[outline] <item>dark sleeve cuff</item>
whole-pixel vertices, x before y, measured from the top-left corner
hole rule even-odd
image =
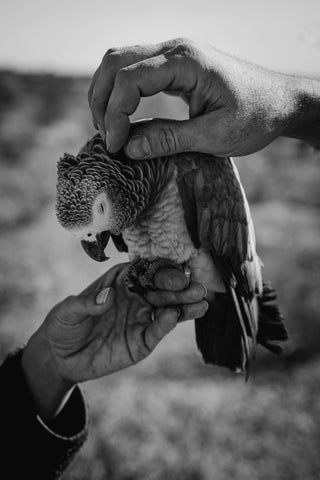
[[[70,463],[84,442],[87,436],[87,413],[84,398],[79,388],[75,388],[63,409],[53,421],[45,423],[39,418],[31,395],[27,386],[21,364],[22,350],[8,357],[0,368],[0,385],[1,389],[0,402],[1,433],[3,449],[2,450],[4,461],[7,465],[7,471],[11,472],[10,478],[44,478],[48,480],[58,478]]]

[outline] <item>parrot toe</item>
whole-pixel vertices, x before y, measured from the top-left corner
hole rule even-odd
[[[132,291],[141,293],[149,290],[153,291],[157,289],[154,284],[153,280],[155,275],[160,269],[165,268],[173,268],[183,270],[183,265],[178,264],[173,262],[169,260],[160,258],[152,261],[138,257],[136,257],[131,263],[129,267],[128,273],[125,282],[126,286]]]

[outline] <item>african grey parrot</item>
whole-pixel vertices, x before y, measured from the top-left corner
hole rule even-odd
[[[248,203],[233,160],[200,153],[186,153],[138,162],[128,159],[123,152],[109,154],[101,137],[98,133],[82,148],[77,156],[65,154],[58,164],[56,211],[60,224],[78,237],[86,253],[99,262],[107,260],[104,250],[111,236],[119,251],[128,251],[131,264],[127,285],[136,290],[152,289],[152,278],[157,269],[169,263],[175,266],[190,265],[203,253],[213,262],[222,279],[223,291],[215,294],[204,317],[195,320],[196,338],[198,347],[206,363],[228,367],[234,371],[248,372],[257,342],[277,354],[283,349],[273,342],[286,341],[287,333],[280,311],[274,303],[275,293],[268,283],[263,282],[260,259],[256,253],[254,231]]]

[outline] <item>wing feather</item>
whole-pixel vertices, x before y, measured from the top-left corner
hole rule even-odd
[[[235,356],[229,360],[224,354],[223,360],[217,358],[217,348],[212,359],[207,356],[206,361],[219,364],[223,363],[233,369],[247,370],[254,355],[258,323],[258,314],[256,306],[255,294],[259,292],[262,283],[260,266],[255,249],[255,241],[252,221],[248,204],[235,166],[232,160],[228,158],[218,158],[203,154],[197,154],[200,162],[193,162],[193,171],[180,172],[179,190],[184,204],[186,190],[189,197],[194,199],[195,205],[192,214],[197,216],[197,235],[195,235],[195,221],[191,226],[190,219],[190,207],[187,211],[186,221],[190,234],[197,237],[201,247],[211,252],[213,260],[221,276],[227,291],[228,307],[232,306],[233,314],[226,315],[232,322],[237,321],[241,338],[238,344],[238,352],[230,352],[229,356]],[[226,332],[231,330],[226,325]]]

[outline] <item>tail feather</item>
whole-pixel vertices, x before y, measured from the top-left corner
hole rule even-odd
[[[207,311],[204,317],[195,321],[195,329],[197,345],[205,363],[226,367],[233,371],[240,371],[248,373],[255,354],[256,342],[275,354],[282,353],[282,348],[276,342],[283,342],[289,337],[283,321],[283,317],[278,307],[274,302],[276,298],[275,292],[270,283],[264,282],[262,296],[253,298],[251,302],[246,302],[243,297],[239,297],[233,289],[228,293],[217,293],[214,301]],[[258,301],[258,309],[255,307]]]
[[[224,293],[219,293],[215,295],[215,299],[209,307],[204,317],[195,320],[195,329],[197,346],[201,353],[205,363],[215,365],[226,367],[233,371],[245,371],[246,365],[247,357],[251,348],[250,344],[251,340],[247,336],[244,339],[242,328],[229,295]]]
[[[263,292],[261,297],[258,297],[259,309],[259,322],[258,327],[257,342],[270,351],[277,354],[282,353],[282,347],[276,344],[272,342],[285,342],[288,338],[288,332],[284,324],[284,319],[277,304],[275,303],[276,297],[276,292],[271,286],[270,282],[263,282]]]

